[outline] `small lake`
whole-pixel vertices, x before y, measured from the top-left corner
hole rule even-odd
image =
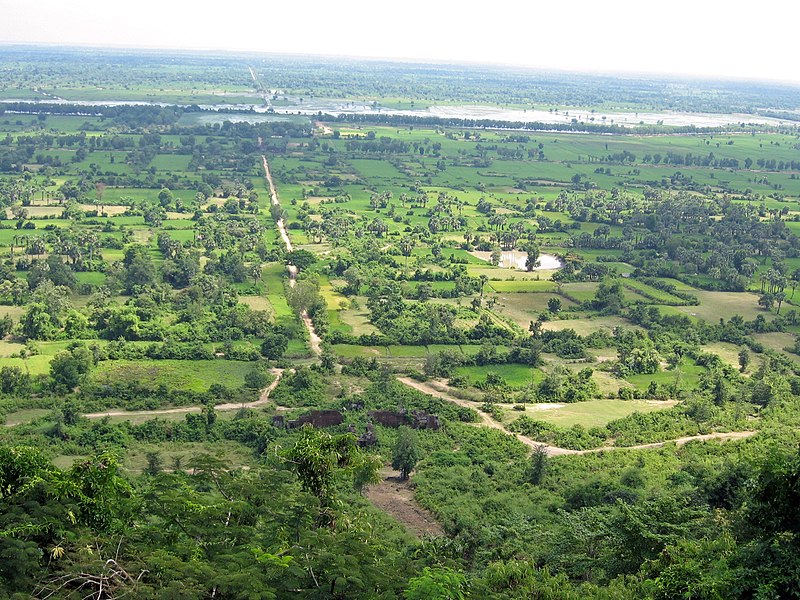
[[[526,271],[526,265],[527,253],[516,250],[511,251],[502,251],[499,266],[505,268]],[[554,270],[562,268],[563,264],[559,258],[554,255],[544,253],[539,255],[539,266],[534,269],[534,271],[543,270]],[[491,252],[483,251],[473,251],[470,254],[489,263],[491,256]]]

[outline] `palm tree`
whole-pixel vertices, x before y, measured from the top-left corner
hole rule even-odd
[[[415,238],[411,236],[408,236],[401,238],[398,244],[400,248],[401,252],[405,258],[405,269],[407,272],[408,264],[408,260],[416,244]]]
[[[785,299],[786,295],[784,291],[779,291],[774,294],[774,295],[777,305],[777,309],[776,314],[780,315],[780,311],[782,303]]]
[[[480,285],[480,296],[482,300],[484,293],[484,288],[487,282],[488,282],[488,278],[489,277],[484,274],[479,275]]]

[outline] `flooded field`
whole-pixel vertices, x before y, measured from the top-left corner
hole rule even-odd
[[[417,110],[387,108],[363,102],[352,102],[335,99],[304,99],[288,97],[284,106],[267,106],[262,103],[242,104],[214,104],[200,105],[201,109],[210,111],[233,110],[250,111],[250,114],[226,115],[223,119],[235,122],[259,122],[264,120],[263,114],[308,116],[373,114],[471,120],[493,120],[509,122],[563,124],[575,123],[598,124],[611,124],[627,127],[647,125],[714,127],[737,124],[755,124],[778,125],[785,123],[780,119],[748,114],[729,114],[674,112],[626,112],[592,111],[585,109],[563,110],[533,110],[511,109],[499,106],[471,104],[451,105],[436,105]],[[158,105],[163,107],[169,104],[132,101],[69,101],[52,96],[34,103],[66,104],[85,107],[95,106]],[[2,100],[6,103],[24,100]]]

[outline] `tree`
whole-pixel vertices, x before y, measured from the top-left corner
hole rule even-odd
[[[461,600],[465,598],[464,591],[466,584],[466,576],[447,567],[435,568],[424,567],[422,575],[410,579],[409,584],[404,593],[404,599],[409,600]]]
[[[400,471],[402,480],[408,480],[411,471],[414,469],[418,460],[417,439],[413,431],[406,427],[399,429],[397,440],[392,451],[392,467]]]
[[[312,265],[318,260],[315,254],[307,250],[297,249],[286,255],[286,260],[287,264],[296,266],[299,271],[303,271]]]
[[[126,249],[123,260],[123,266],[125,270],[123,276],[123,284],[128,292],[132,292],[135,288],[153,284],[155,276],[155,267],[150,256],[149,249],[143,245],[133,244]]]
[[[781,291],[779,291],[775,293],[775,300],[777,304],[777,308],[776,312],[779,316],[780,312],[781,306],[786,297],[786,296],[785,292]]]
[[[48,340],[53,338],[58,330],[58,323],[54,322],[45,305],[39,301],[31,304],[21,320],[21,327],[23,335],[28,338],[35,340]]]
[[[487,278],[489,277],[484,274],[479,275],[480,287],[480,298],[482,299],[484,294],[484,290],[485,286],[489,279]]]
[[[501,249],[496,246],[492,250],[490,256],[490,263],[495,266],[498,266],[500,263],[502,255]]]
[[[296,282],[294,286],[289,288],[286,293],[288,303],[297,314],[301,314],[304,311],[311,313],[313,308],[324,304],[324,300],[319,293],[319,286],[318,282],[307,279]]]
[[[257,368],[245,374],[244,381],[245,387],[255,390],[263,389],[268,386],[272,378],[269,373],[262,369]]]
[[[539,265],[540,250],[538,244],[531,242],[526,245],[526,269],[528,272],[532,271],[538,267]]]
[[[406,236],[400,239],[399,244],[398,244],[402,254],[405,258],[405,267],[407,270],[408,264],[408,260],[416,244],[416,240],[411,236]]]
[[[267,358],[273,360],[277,360],[281,358],[288,348],[288,340],[286,336],[280,333],[268,333],[264,338],[260,350],[262,355]]]
[[[542,482],[546,469],[548,456],[547,453],[546,446],[542,444],[535,446],[530,462],[528,477],[529,481],[534,485],[538,485]]]
[[[771,293],[764,293],[759,297],[758,302],[759,306],[763,307],[767,312],[771,309],[774,304],[775,300],[775,296]]]
[[[93,365],[93,356],[90,350],[84,346],[77,346],[69,350],[60,352],[55,355],[50,364],[50,373],[56,387],[61,389],[72,390],[80,384],[84,377],[90,370]]]
[[[357,266],[351,264],[342,274],[342,276],[346,282],[346,287],[344,291],[345,295],[358,294],[362,281],[362,276],[360,271]]]
[[[335,527],[335,517],[334,510],[338,504],[335,489],[335,480],[338,473],[352,473],[358,470],[358,477],[360,481],[374,479],[365,474],[362,468],[366,459],[370,461],[373,469],[377,472],[377,463],[368,458],[358,449],[355,436],[349,433],[335,436],[307,425],[302,428],[299,438],[293,447],[283,452],[283,456],[291,468],[297,475],[303,488],[319,500],[320,510],[317,521],[319,525],[327,526],[331,528]]]
[[[154,476],[161,472],[163,467],[163,461],[160,453],[156,451],[150,451],[145,454],[147,465],[144,470],[146,474]]]
[[[172,204],[174,197],[172,191],[168,188],[162,188],[158,195],[159,202],[163,208],[168,208]]]
[[[740,372],[744,373],[746,370],[750,362],[750,354],[747,348],[742,348],[738,355],[738,359],[740,367]]]
[[[557,313],[561,311],[562,307],[562,303],[560,299],[556,297],[551,297],[548,301],[548,310],[553,313]]]
[[[619,280],[602,280],[595,295],[594,304],[595,308],[611,314],[619,313],[624,303],[624,299],[622,285]]]
[[[162,206],[156,205],[149,205],[143,209],[143,216],[145,223],[154,227],[159,227],[167,217],[166,211]]]
[[[0,371],[0,392],[7,394],[24,394],[28,392],[30,387],[30,375],[22,371],[19,367],[13,366],[4,366]]]

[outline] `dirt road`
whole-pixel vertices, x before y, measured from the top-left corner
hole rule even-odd
[[[263,166],[265,173],[265,177],[267,181],[270,192],[271,203],[276,206],[280,206],[276,190],[273,181],[266,156],[262,155]],[[288,252],[292,252],[293,248],[285,227],[284,219],[278,219],[277,224],[282,239]]]
[[[316,332],[312,321],[305,309],[300,316],[308,332],[310,341],[310,346],[313,353],[317,356],[321,354],[321,338]],[[265,155],[262,155],[263,166],[270,193],[271,203],[276,206],[280,206],[277,194],[269,168],[268,162]],[[285,227],[284,219],[280,218],[276,222],[278,228],[282,239],[288,252],[293,252],[293,247]],[[296,283],[297,269],[296,265],[287,265],[287,269],[289,274],[289,283],[290,287],[294,287]]]
[[[180,414],[197,413],[201,412],[203,407],[199,406],[191,406],[166,409],[135,411],[110,411],[84,414],[83,416],[90,419],[103,418],[107,416],[116,417],[155,416],[173,414]],[[226,403],[213,406],[216,411],[225,411],[238,410],[241,408],[256,408],[269,402],[269,395],[273,391],[280,381],[284,373],[284,369],[270,369],[275,376],[274,381],[266,388],[262,392],[258,400],[247,403]]]
[[[500,423],[479,409],[480,403],[461,399],[449,394],[426,383],[417,381],[408,377],[398,377],[399,381],[419,391],[451,402],[460,406],[475,409],[478,413],[481,419],[480,425],[500,430],[515,437],[531,448],[543,447],[548,456],[557,456],[586,454],[612,450],[635,450],[659,448],[671,443],[681,446],[691,441],[743,439],[755,435],[758,431],[721,432],[689,436],[658,442],[629,446],[606,446],[585,450],[576,450],[554,446],[542,443],[520,434],[508,430]]]
[[[394,470],[385,467],[381,472],[382,481],[378,484],[368,488],[365,495],[373,505],[387,513],[405,526],[408,531],[418,537],[422,537],[426,535],[443,535],[444,533],[440,525],[429,512],[417,504],[413,497],[413,491],[410,487],[408,481],[402,481]]]

